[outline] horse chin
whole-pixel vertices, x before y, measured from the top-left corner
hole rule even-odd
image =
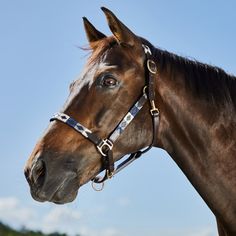
[[[57,194],[49,201],[54,203],[57,204],[64,204],[72,202],[76,199],[78,193],[78,189],[77,191],[75,191],[66,195],[67,196],[60,197],[60,194]],[[63,194],[64,196],[64,193]]]

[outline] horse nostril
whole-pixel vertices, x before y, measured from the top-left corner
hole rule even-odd
[[[32,168],[31,173],[31,177],[33,182],[37,187],[41,187],[43,184],[45,179],[46,173],[46,169],[45,162],[42,160],[38,160],[34,165]]]

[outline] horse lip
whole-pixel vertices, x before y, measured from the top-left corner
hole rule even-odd
[[[41,202],[46,202],[44,201],[53,202],[57,204],[61,204],[69,202],[72,202],[76,197],[80,186],[77,185],[75,181],[77,179],[77,175],[75,172],[71,172],[67,174],[67,176],[61,182],[57,183],[47,183],[47,186],[51,185],[56,187],[52,188],[46,188],[46,185],[43,186],[43,188],[31,187],[31,194],[34,200]],[[65,192],[69,192],[66,195]]]
[[[47,201],[47,197],[46,199],[45,193],[41,192],[40,191],[40,190],[33,191],[35,190],[31,189],[31,195],[33,199],[39,202],[43,202]]]

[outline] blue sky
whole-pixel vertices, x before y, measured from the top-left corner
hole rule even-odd
[[[23,0],[0,0],[0,7],[0,105],[1,109],[0,124],[0,220],[17,227],[23,225],[48,232],[56,230],[73,234],[77,232],[85,236],[112,236],[145,235],[152,236],[156,235],[169,236],[215,236],[215,218],[200,197],[170,157],[162,150],[154,149],[131,166],[126,169],[106,184],[104,191],[98,193],[93,191],[89,183],[82,188],[76,200],[71,204],[60,206],[49,203],[37,203],[31,198],[28,186],[23,175],[23,167],[36,142],[46,127],[50,116],[62,106],[68,94],[68,87],[71,81],[77,78],[86,60],[86,53],[77,47],[87,45],[81,17],[87,16],[101,32],[110,34],[105,18],[99,7],[104,6],[109,8],[132,30],[137,34],[144,37],[157,46],[179,54],[221,67],[231,74],[236,74],[235,58],[236,52],[236,16],[235,11],[236,5],[235,1],[201,1],[173,0],[159,1],[155,0],[135,1],[128,0],[112,1],[105,1],[73,0],[69,1],[55,0],[48,1],[44,0],[37,1]]]

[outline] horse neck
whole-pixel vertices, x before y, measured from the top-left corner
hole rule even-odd
[[[216,216],[220,218],[226,225],[228,224],[232,229],[236,231],[235,225],[236,215],[236,188],[235,176],[236,171],[235,160],[235,152],[236,148],[235,141],[236,135],[234,118],[236,114],[232,114],[232,108],[230,105],[221,109],[202,99],[193,96],[190,89],[186,89],[186,74],[178,72],[173,72],[170,64],[169,67],[162,71],[157,78],[156,87],[156,101],[160,110],[160,124],[158,134],[158,146],[166,150],[188,178],[192,184],[208,205]]]

